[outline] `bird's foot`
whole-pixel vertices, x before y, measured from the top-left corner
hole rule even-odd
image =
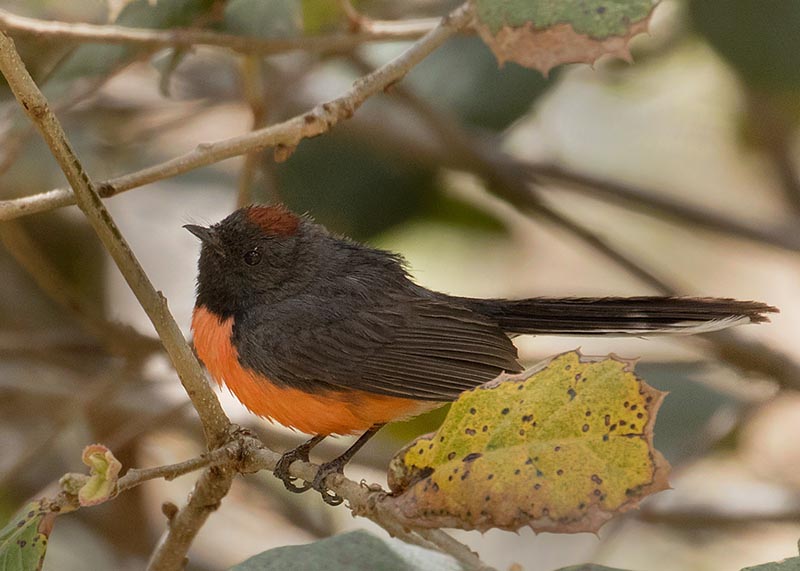
[[[310,483],[306,482],[301,486],[294,485],[294,481],[298,478],[290,475],[289,469],[293,462],[300,460],[304,462],[309,462],[309,450],[302,446],[300,446],[284,453],[279,460],[273,472],[274,476],[282,481],[286,489],[294,493],[302,493],[308,490],[313,486]]]
[[[334,506],[340,505],[344,500],[338,495],[327,488],[325,484],[327,477],[333,474],[343,474],[343,469],[349,458],[343,459],[340,457],[321,465],[311,485],[312,488],[320,493],[325,503]]]

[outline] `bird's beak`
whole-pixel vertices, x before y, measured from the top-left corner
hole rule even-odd
[[[183,225],[183,227],[198,238],[204,243],[210,244],[216,241],[216,235],[214,231],[210,228],[197,225],[189,224]]]
[[[191,233],[200,239],[203,244],[209,246],[219,254],[224,257],[225,253],[224,249],[216,232],[213,228],[190,224],[182,226]]]

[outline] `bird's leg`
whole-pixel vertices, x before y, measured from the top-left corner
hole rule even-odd
[[[379,424],[372,427],[361,435],[347,450],[338,457],[321,465],[311,485],[311,487],[321,493],[324,501],[328,504],[334,506],[342,503],[343,499],[334,493],[330,492],[325,485],[325,481],[328,476],[335,473],[342,474],[344,467],[363,445],[375,435],[384,424]]]
[[[311,488],[311,483],[306,483],[302,486],[297,486],[292,483],[297,479],[289,474],[289,469],[292,463],[297,460],[301,460],[305,462],[309,462],[309,454],[312,448],[321,442],[327,436],[323,435],[317,435],[304,443],[291,450],[284,453],[279,460],[273,472],[275,476],[282,481],[287,489],[295,493],[301,493]]]

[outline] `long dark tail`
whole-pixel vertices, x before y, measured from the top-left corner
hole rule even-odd
[[[767,313],[779,312],[776,308],[760,302],[718,298],[668,297],[606,297],[602,298],[534,298],[519,300],[457,298],[475,311],[494,319],[506,333],[564,335],[608,335],[612,336],[668,334],[693,334],[714,331],[741,324],[769,322]]]

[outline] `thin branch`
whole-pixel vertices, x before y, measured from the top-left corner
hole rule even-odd
[[[170,481],[178,477],[204,468],[229,464],[235,459],[238,446],[228,445],[197,457],[175,464],[143,469],[130,468],[117,482],[117,493],[121,493],[137,486],[147,481],[160,478]]]
[[[526,170],[536,180],[555,183],[559,186],[591,196],[596,196],[619,204],[624,207],[663,217],[683,225],[689,226],[779,247],[800,253],[800,225],[787,223],[784,227],[772,227],[768,225],[754,226],[705,208],[693,205],[670,197],[665,194],[590,175],[578,173],[551,163],[528,163],[511,159],[516,162],[518,167]],[[541,190],[550,192],[554,190],[543,184]]]
[[[262,128],[267,124],[268,114],[264,84],[264,76],[262,68],[262,60],[252,56],[247,56],[241,63],[241,74],[244,96],[251,110],[253,131]],[[254,202],[253,197],[253,188],[258,172],[262,157],[262,153],[257,151],[246,154],[238,182],[237,207],[242,207]]]
[[[342,95],[328,102],[318,105],[310,111],[278,124],[214,143],[200,144],[195,150],[157,165],[99,183],[96,188],[100,196],[106,198],[128,190],[187,172],[191,170],[237,156],[271,147],[286,154],[296,147],[301,140],[325,133],[341,121],[349,118],[370,97],[383,91],[402,79],[413,67],[471,21],[472,16],[469,6],[465,4],[440,21],[439,25],[398,56],[371,73],[359,79]],[[72,190],[64,188],[12,200],[0,201],[0,221],[74,204],[76,199]]]
[[[421,529],[414,532],[434,545],[440,550],[449,554],[460,563],[465,571],[494,571],[494,569],[482,562],[476,553],[471,550],[468,546],[460,542],[447,533],[439,529]]]
[[[646,284],[663,295],[676,295],[675,291],[661,278],[621,251],[609,244],[603,237],[552,208],[540,202],[536,206],[536,213],[575,236],[640,281]]]
[[[213,466],[204,470],[197,482],[187,504],[169,520],[166,534],[159,543],[148,564],[147,571],[171,571],[185,568],[187,553],[192,542],[207,519],[220,505],[222,498],[228,493],[236,472],[233,468],[226,466]]]
[[[219,505],[219,499],[225,495],[236,473],[252,473],[264,470],[273,471],[282,455],[264,446],[262,442],[247,431],[237,431],[226,445],[197,457],[175,464],[145,469],[131,469],[118,481],[116,493],[121,493],[150,480],[162,478],[168,480],[205,468],[192,494],[187,507],[169,518],[169,531],[166,539],[160,543],[149,564],[148,571],[172,570],[182,568],[186,551],[203,522]],[[466,546],[442,530],[422,528],[407,528],[397,520],[393,511],[383,502],[389,496],[380,486],[358,483],[340,474],[328,478],[326,483],[330,489],[346,500],[353,514],[368,518],[383,528],[391,535],[409,543],[449,554],[468,571],[495,571]],[[295,460],[289,472],[294,476],[309,481],[314,479],[319,465]],[[57,500],[58,505],[74,510],[80,507],[76,496],[63,492]]]
[[[168,353],[183,384],[201,419],[209,449],[215,448],[227,439],[230,423],[214,393],[206,381],[199,363],[186,342],[177,324],[168,309],[165,298],[155,289],[100,199],[91,180],[73,151],[59,122],[50,109],[47,101],[32,79],[19,56],[10,37],[0,31],[0,69],[15,96],[39,130],[72,187],[79,206],[83,211],[151,320]]]
[[[378,486],[370,486],[350,480],[340,473],[327,477],[326,486],[346,501],[353,514],[367,518],[383,528],[391,535],[414,544],[429,548],[433,546],[457,559],[467,571],[492,571],[491,567],[482,562],[479,557],[466,546],[441,530],[421,529],[405,529],[397,520],[394,514],[383,501],[388,494]],[[273,471],[281,455],[261,445],[256,439],[244,440],[241,458],[240,471],[247,472],[265,470]],[[318,469],[317,465],[296,460],[290,467],[290,475],[312,482]],[[413,533],[417,537],[410,537],[408,533]]]
[[[667,525],[685,530],[696,529],[722,528],[742,526],[758,526],[767,523],[797,523],[800,519],[800,506],[786,506],[784,509],[771,511],[741,511],[737,513],[731,513],[701,507],[665,510],[644,509],[636,515],[636,519],[648,523]]]
[[[134,45],[154,49],[170,47],[177,48],[192,48],[198,46],[208,46],[229,49],[239,53],[265,56],[300,50],[313,52],[332,51],[348,51],[362,44],[370,42],[414,40],[429,32],[439,21],[435,19],[424,19],[392,22],[388,21],[373,21],[357,33],[338,33],[306,37],[265,39],[227,34],[198,29],[153,30],[113,25],[100,25],[85,23],[71,23],[44,20],[20,16],[0,9],[0,29],[12,34],[22,34],[52,41],[96,42],[100,43]]]

